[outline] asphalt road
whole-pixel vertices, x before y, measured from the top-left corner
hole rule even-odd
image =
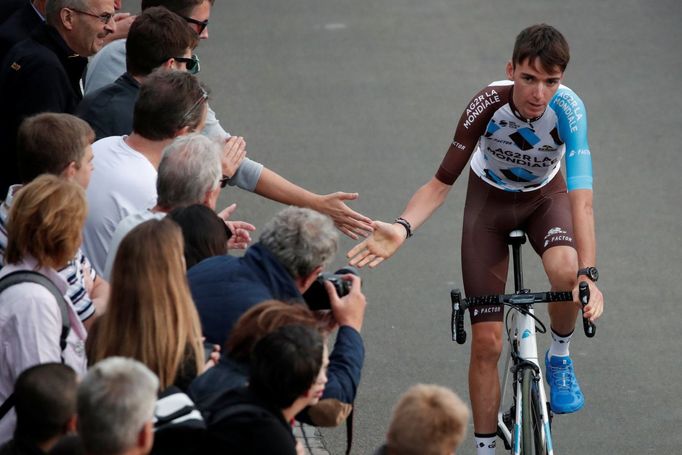
[[[588,109],[594,169],[600,283],[608,305],[593,341],[577,334],[571,348],[587,402],[583,412],[554,419],[556,453],[599,454],[680,453],[682,413],[680,328],[682,285],[680,145],[682,120],[678,95],[682,62],[682,12],[673,0],[523,1],[376,0],[372,1],[236,0],[216,3],[210,25],[210,40],[201,44],[202,78],[212,90],[212,105],[229,132],[247,137],[249,156],[315,192],[356,191],[362,196],[351,206],[375,219],[390,220],[399,215],[412,192],[433,175],[453,135],[455,123],[471,95],[490,82],[504,78],[504,68],[517,33],[529,24],[546,21],[563,31],[572,47],[572,59],[563,81],[582,97]],[[356,406],[354,454],[370,454],[383,440],[393,405],[405,389],[418,382],[448,385],[467,400],[468,346],[460,347],[449,340],[448,290],[460,282],[459,243],[466,177],[458,180],[447,202],[396,256],[375,270],[363,272],[365,294],[369,302],[363,334],[368,352]],[[280,208],[277,204],[233,188],[223,193],[222,203],[238,201],[237,217],[261,226]],[[536,291],[548,287],[539,263],[528,248],[526,284]],[[323,430],[326,445],[333,454],[344,453],[345,429]],[[474,453],[471,428],[460,453]],[[346,252],[354,243],[344,238],[341,249]],[[539,340],[543,351],[548,343],[547,335]],[[334,265],[345,262],[341,253]]]

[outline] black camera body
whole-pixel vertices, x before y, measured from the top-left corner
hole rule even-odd
[[[358,269],[348,266],[338,270],[334,273],[324,272],[320,274],[309,288],[303,295],[305,302],[310,309],[314,311],[319,310],[328,310],[332,308],[329,300],[329,296],[324,285],[324,281],[329,281],[334,287],[339,298],[341,298],[347,295],[350,291],[352,286],[352,281],[342,279],[344,275],[352,274],[358,276]]]

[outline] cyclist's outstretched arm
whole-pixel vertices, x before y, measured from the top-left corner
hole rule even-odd
[[[372,268],[377,266],[384,260],[392,256],[404,242],[407,236],[407,231],[402,225],[395,223],[391,224],[375,220],[373,224],[374,231],[368,238],[350,250],[347,254],[351,265],[361,267],[368,265]],[[410,223],[413,230],[418,229],[435,211],[445,200],[452,186],[444,183],[434,177],[430,181],[417,190],[411,198],[401,216]]]

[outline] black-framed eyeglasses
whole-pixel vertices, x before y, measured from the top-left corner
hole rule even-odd
[[[223,175],[222,178],[219,179],[220,188],[225,188],[228,184],[229,181],[231,177],[229,177],[225,175]]]
[[[203,21],[200,21],[196,19],[190,17],[184,16],[180,16],[187,22],[193,24],[197,26],[197,34],[201,34],[207,27],[209,23],[209,20],[207,19]]]
[[[106,25],[107,24],[111,21],[114,16],[114,13],[103,13],[99,15],[85,11],[73,8],[66,8],[72,11],[77,13],[82,14],[96,18],[101,22]]]
[[[202,88],[201,89],[202,93],[200,98],[191,106],[183,116],[182,121],[183,123],[187,121],[188,119],[197,108],[199,106],[204,102],[206,101],[208,97],[208,93]]]
[[[198,73],[201,70],[199,57],[194,54],[190,58],[184,57],[168,57],[182,63],[185,63],[187,72],[194,75]],[[167,58],[163,61],[168,60]]]

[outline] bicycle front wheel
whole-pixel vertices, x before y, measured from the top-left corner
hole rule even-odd
[[[546,455],[546,448],[544,442],[542,423],[541,407],[537,381],[534,377],[533,371],[529,368],[525,368],[522,374],[522,441],[521,454],[526,455]]]

